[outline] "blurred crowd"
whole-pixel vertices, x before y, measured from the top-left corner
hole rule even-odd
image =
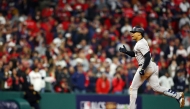
[[[160,85],[179,91],[190,92],[190,5],[189,0],[0,0],[0,91],[25,91],[32,84],[35,91],[42,92],[71,93],[95,93],[102,94],[113,93],[115,94],[128,93],[128,89],[138,66],[136,59],[123,54],[118,51],[118,47],[126,46],[127,50],[133,50],[135,42],[131,40],[130,31],[132,27],[138,25],[144,28],[146,33],[144,37],[148,42],[153,61],[159,66],[159,71]],[[154,93],[146,81],[139,90],[139,93]]]

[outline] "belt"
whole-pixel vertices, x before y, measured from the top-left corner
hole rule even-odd
[[[140,64],[137,66],[142,66],[142,64]]]

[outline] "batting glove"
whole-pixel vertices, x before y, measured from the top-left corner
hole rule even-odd
[[[144,69],[140,69],[142,70],[140,71],[139,72],[140,75],[144,75]]]
[[[125,53],[127,52],[127,50],[125,46],[123,44],[123,49],[121,46],[119,49],[120,52]]]

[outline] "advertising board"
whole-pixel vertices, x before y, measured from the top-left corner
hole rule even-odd
[[[129,96],[124,95],[122,96],[106,95],[77,95],[76,98],[76,104],[77,108],[75,109],[130,109],[128,108],[129,102]],[[141,97],[138,97],[136,101],[136,103],[137,109],[142,109],[142,101]]]

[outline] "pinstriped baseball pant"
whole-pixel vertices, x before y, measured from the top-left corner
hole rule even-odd
[[[150,63],[145,70],[145,74],[143,76],[139,74],[139,72],[141,69],[141,67],[138,68],[136,73],[134,77],[131,85],[129,91],[130,96],[130,100],[129,109],[136,109],[136,104],[135,104],[137,96],[137,91],[138,89],[142,84],[145,80],[148,80],[149,84],[152,88],[153,90],[164,94],[171,97],[178,98],[177,94],[175,93],[168,93],[168,91],[170,89],[164,88],[166,87],[161,87],[159,84],[158,71],[159,71],[158,67],[154,62],[150,62]],[[163,93],[166,92],[167,92],[167,93]]]

